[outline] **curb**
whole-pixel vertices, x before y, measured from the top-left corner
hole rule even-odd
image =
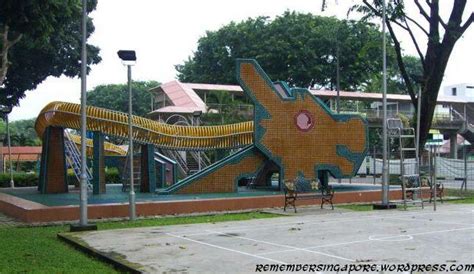
[[[121,272],[128,273],[143,273],[143,272],[132,266],[126,263],[120,261],[94,248],[82,244],[73,237],[66,235],[63,233],[58,233],[57,235],[58,239],[70,245],[76,249],[88,255],[108,264],[112,265],[113,267]]]

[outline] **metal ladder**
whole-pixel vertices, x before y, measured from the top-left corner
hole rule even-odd
[[[122,174],[122,192],[126,192],[130,190],[130,173],[129,162],[131,158],[130,156],[131,154],[129,150],[128,151],[127,155]],[[141,177],[141,167],[140,158],[134,157],[133,173],[134,187],[135,191],[139,190],[140,189]]]
[[[79,183],[81,181],[80,176],[82,168],[81,158],[81,154],[75,143],[72,140],[70,135],[68,131],[64,131],[64,135],[65,139],[64,141],[65,147],[65,151],[67,162],[69,167],[72,168],[77,179]],[[92,175],[90,170],[87,166],[86,168],[87,182],[88,189],[91,190],[93,189],[93,186],[91,182],[92,180]]]
[[[400,176],[402,187],[402,197],[405,211],[407,207],[407,196],[411,196],[413,204],[419,203],[423,209],[424,205],[422,195],[422,184],[420,176],[419,153],[416,141],[416,137],[414,128],[405,128],[401,120],[396,118],[386,119],[389,138],[398,139],[400,158]],[[406,157],[410,155],[414,156],[414,160],[408,160],[413,158]]]

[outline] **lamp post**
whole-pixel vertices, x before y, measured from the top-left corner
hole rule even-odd
[[[70,224],[70,232],[92,230],[97,230],[97,225],[95,224],[88,223],[88,198],[87,187],[88,182],[87,173],[87,156],[86,151],[87,147],[86,140],[87,127],[86,124],[87,120],[86,105],[87,93],[86,95],[87,87],[86,83],[87,71],[87,32],[86,28],[87,20],[87,0],[82,0],[81,37],[81,106],[80,110],[81,120],[80,126],[81,138],[81,162],[80,185],[80,217],[79,224]]]
[[[386,21],[385,23],[386,17],[386,4],[385,0],[383,0],[383,32],[382,30],[383,38],[383,154],[382,177],[382,205],[388,207],[389,203],[389,194],[388,196],[389,188],[389,172],[387,164],[387,100],[386,96],[387,92],[386,64]]]
[[[194,111],[193,114],[194,121],[193,125],[198,126],[200,125],[200,121],[199,119],[202,114],[202,111]],[[198,171],[201,171],[202,166],[201,165],[201,151],[198,151]]]
[[[11,142],[9,126],[9,120],[8,115],[12,110],[12,108],[8,106],[1,105],[0,107],[0,111],[4,116],[6,124],[7,138],[8,151],[9,159],[9,163],[10,183],[10,187],[14,189],[13,171],[11,155]],[[2,161],[3,163],[3,158]]]
[[[136,214],[135,195],[134,184],[133,151],[133,138],[132,115],[132,99],[131,76],[131,66],[135,65],[136,61],[136,54],[134,50],[119,50],[117,53],[119,57],[122,61],[123,65],[127,66],[128,84],[129,106],[128,124],[129,146],[129,169],[130,179],[129,202],[129,219],[133,221],[136,219]]]

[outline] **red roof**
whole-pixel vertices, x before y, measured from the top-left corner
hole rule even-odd
[[[12,146],[11,149],[11,154],[41,154],[42,150],[42,147],[40,146]],[[8,147],[6,146],[2,146],[0,149],[0,153],[7,154],[8,154]]]
[[[12,146],[11,149],[12,161],[38,161],[42,151],[42,147],[40,146]],[[4,161],[8,161],[9,160],[8,155],[9,157],[8,147],[4,146],[0,148],[0,152],[3,156]]]
[[[202,83],[181,83],[176,80],[162,85],[159,87],[166,87],[169,85],[179,85],[180,87],[188,92],[192,91],[192,93],[198,95],[192,90],[202,90],[211,91],[215,90],[233,92],[243,92],[242,88],[237,85],[204,84]],[[382,101],[382,93],[378,93],[345,91],[340,91],[340,98],[349,100],[372,101]],[[314,95],[321,98],[334,98],[337,96],[337,92],[332,90],[321,90],[311,89],[310,92]],[[437,104],[452,103],[459,103],[466,104],[465,100],[463,100],[454,96],[438,96]],[[410,95],[398,94],[387,94],[387,101],[410,102],[411,100]],[[176,106],[184,106],[182,105],[175,105]],[[200,100],[199,97],[200,102],[205,103]]]
[[[192,88],[185,84],[180,83],[180,82],[176,80],[164,84],[155,89],[161,91],[166,94],[166,95],[173,105],[175,107],[179,108],[186,113],[192,113],[195,111],[199,111],[206,112],[206,106],[200,97],[196,94]],[[159,110],[154,110],[157,112],[162,112]]]

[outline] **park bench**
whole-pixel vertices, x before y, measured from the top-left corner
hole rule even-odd
[[[436,187],[435,191],[436,193],[436,197],[437,199],[438,197],[442,204],[443,203],[444,189],[444,185],[441,183],[436,183]],[[434,197],[433,193],[432,184],[430,184],[430,198],[429,202],[431,203]]]
[[[415,194],[414,188],[418,187],[418,178],[414,179],[409,179],[408,181],[407,188],[410,189],[406,191],[406,198],[409,199],[414,199],[414,192]],[[429,203],[431,203],[434,197],[433,190],[433,185],[430,180],[426,177],[422,177],[421,180],[422,189],[424,189],[429,188],[430,198]],[[443,204],[444,189],[444,185],[441,183],[436,183],[436,198],[440,198],[439,199]]]
[[[293,205],[295,213],[297,212],[296,207],[296,200],[321,199],[321,210],[325,203],[329,203],[334,210],[334,207],[332,201],[334,194],[334,190],[329,186],[325,187],[313,180],[312,181],[301,178],[294,180],[285,180],[284,186],[285,200],[284,211],[286,211],[287,206]]]

